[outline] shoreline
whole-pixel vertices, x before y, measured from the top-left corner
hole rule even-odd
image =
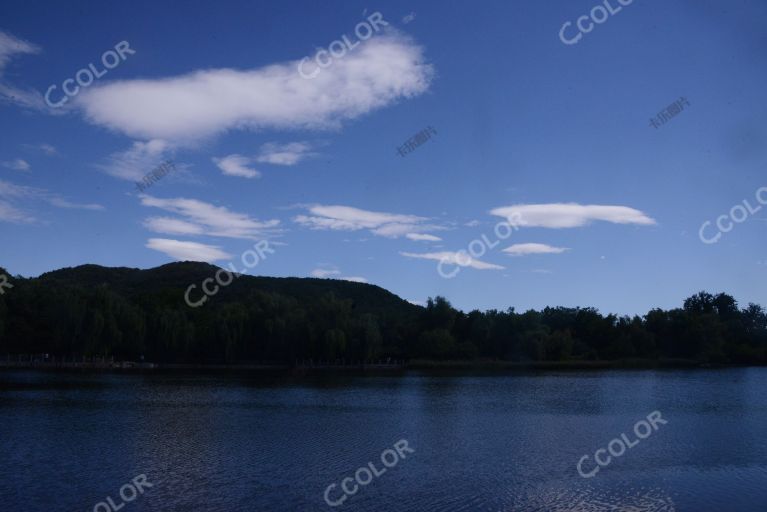
[[[301,364],[297,365],[277,364],[176,364],[93,361],[84,362],[0,361],[0,372],[15,371],[35,371],[59,373],[175,374],[225,374],[306,376],[323,375],[392,375],[401,376],[411,373],[460,373],[473,374],[529,372],[564,371],[686,369],[713,369],[763,367],[759,364],[716,364],[684,359],[628,359],[622,360],[566,361],[539,361],[533,362],[478,360],[465,361],[459,360],[438,361],[434,360],[412,360],[407,362],[358,364]]]

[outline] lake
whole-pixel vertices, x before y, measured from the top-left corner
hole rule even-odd
[[[234,376],[144,375],[14,372],[0,372],[0,509],[11,511],[133,512],[152,511],[440,511],[764,511],[767,503],[767,368],[736,369],[548,372],[492,374],[478,376],[411,374],[381,377],[253,378]]]

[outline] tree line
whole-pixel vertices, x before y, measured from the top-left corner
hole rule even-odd
[[[183,299],[185,288],[218,270],[212,265],[184,262],[147,270],[85,266],[55,271],[32,279],[10,278],[13,288],[0,295],[0,355],[46,353],[59,357],[113,356],[118,360],[141,360],[162,363],[241,363],[264,362],[291,364],[297,360],[364,361],[387,359],[473,360],[477,358],[518,362],[615,360],[622,359],[683,359],[709,363],[767,364],[767,316],[762,306],[752,303],[741,309],[732,295],[701,292],[686,299],[681,307],[669,310],[653,309],[643,316],[605,315],[591,307],[555,307],[518,312],[514,309],[464,312],[454,308],[444,297],[429,299],[425,307],[412,305],[378,286],[334,280],[244,276],[201,308],[188,308]]]

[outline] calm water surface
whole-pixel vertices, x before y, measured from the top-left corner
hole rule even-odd
[[[271,381],[233,377],[91,375],[9,372],[0,375],[0,511],[91,511],[108,496],[120,507],[119,489],[142,473],[153,486],[121,508],[121,512],[167,511],[442,511],[767,511],[767,368],[694,371],[624,371],[444,377],[422,376]],[[583,455],[590,456],[583,469],[592,470],[594,453],[624,432],[634,441],[633,425],[657,409],[668,422],[588,480],[579,476],[576,465]],[[382,452],[404,438],[414,451],[334,509],[323,500],[324,489],[336,482],[332,498],[342,497],[341,481],[372,460],[380,472]]]

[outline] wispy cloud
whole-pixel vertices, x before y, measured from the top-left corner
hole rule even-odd
[[[7,198],[15,198],[36,197],[45,193],[44,190],[31,187],[18,185],[2,180],[0,180],[0,197]]]
[[[31,223],[36,222],[35,217],[15,207],[8,201],[0,199],[0,222],[5,222],[19,224]]]
[[[515,244],[507,248],[503,249],[503,252],[515,256],[520,256],[538,254],[559,254],[569,250],[569,248],[557,247],[545,244],[537,243],[523,243],[519,244]]]
[[[41,201],[58,208],[93,210],[104,210],[104,206],[97,204],[82,204],[70,202],[59,195],[46,190],[32,187],[17,185],[0,179],[0,221],[15,223],[33,223],[38,221],[34,215],[23,210],[17,203],[24,202],[26,207],[32,201]]]
[[[341,274],[340,270],[334,269],[329,269],[317,268],[311,271],[311,276],[317,278],[331,278],[332,276],[336,276]]]
[[[63,199],[59,197],[49,197],[49,203],[54,206],[61,208],[72,209],[76,209],[91,210],[100,211],[105,209],[103,205],[97,204],[87,204],[73,203],[69,201]]]
[[[595,221],[601,221],[619,224],[655,225],[656,221],[637,209],[624,206],[598,205],[582,205],[575,203],[552,203],[550,204],[522,204],[496,208],[491,210],[490,214],[513,220],[518,227],[571,228],[585,226]]]
[[[261,176],[261,173],[255,169],[248,167],[252,162],[252,159],[238,154],[234,154],[221,158],[213,158],[212,160],[224,175],[248,178],[257,178]]]
[[[60,156],[58,150],[52,145],[44,143],[39,144],[25,144],[21,145],[26,149],[29,150],[39,151],[43,153],[48,156]]]
[[[415,241],[422,241],[433,242],[442,241],[442,238],[432,235],[428,234],[416,233],[408,233],[404,236],[409,239]]]
[[[41,52],[40,47],[21,39],[17,38],[9,33],[0,30],[0,71],[2,71],[11,59],[16,55],[33,54],[37,54]]]
[[[259,239],[275,232],[275,228],[279,225],[279,220],[260,221],[245,214],[230,211],[227,207],[216,206],[199,200],[183,198],[163,199],[147,195],[141,195],[141,201],[144,206],[155,207],[181,216],[182,219],[163,217],[150,217],[144,222],[147,228],[158,233],[171,234],[203,234],[208,236],[247,239]]]
[[[346,277],[342,277],[339,279],[352,282],[363,283],[368,283],[368,281],[366,278],[357,276],[348,276]]]
[[[4,161],[0,163],[0,165],[10,169],[21,171],[28,171],[31,167],[29,163],[22,159],[18,158],[11,161]]]
[[[43,143],[37,146],[42,152],[49,156],[56,156],[59,154],[56,148],[52,145]]]
[[[149,230],[158,233],[169,235],[201,235],[205,234],[205,229],[199,225],[179,219],[167,217],[150,217],[144,220],[144,226]]]
[[[171,239],[152,238],[148,240],[146,247],[163,253],[179,261],[198,261],[211,263],[218,260],[231,259],[233,256],[221,250],[220,247],[193,242],[175,240]]]
[[[40,47],[24,40],[18,38],[4,31],[0,31],[0,102],[7,102],[38,110],[46,109],[42,95],[37,91],[30,89],[23,89],[10,84],[5,78],[5,69],[8,63],[17,56],[39,54],[41,51]]]
[[[354,231],[368,229],[372,233],[383,237],[396,238],[411,233],[439,229],[439,227],[425,224],[428,218],[412,215],[370,211],[347,206],[332,205],[334,206],[314,205],[307,208],[310,215],[297,215],[293,221],[311,229],[324,230]]]
[[[133,181],[140,181],[146,174],[160,165],[171,150],[170,144],[162,140],[156,139],[145,142],[134,142],[132,146],[127,150],[114,153],[108,157],[108,162],[97,166],[111,175],[123,179]]]
[[[335,279],[362,283],[366,283],[369,281],[366,278],[357,276],[343,276],[341,271],[335,267],[330,268],[318,268],[314,269],[311,273],[312,277],[326,279]]]
[[[400,33],[393,32],[371,38],[311,80],[304,79],[298,72],[299,60],[277,63],[253,70],[219,69],[206,69],[175,77],[114,81],[97,84],[81,92],[74,101],[90,122],[113,129],[138,139],[161,139],[175,143],[190,142],[215,135],[231,129],[318,129],[337,128],[343,121],[353,119],[402,99],[419,95],[428,89],[433,73],[432,66],[426,63],[422,48]]]
[[[455,252],[443,251],[445,252],[425,253],[418,253],[400,252],[400,254],[406,257],[413,258],[440,261],[447,265],[449,264],[456,265],[463,267],[468,267],[480,270],[498,270],[506,268],[499,265],[484,262],[472,257],[467,252]]]
[[[260,163],[266,163],[275,165],[292,166],[307,158],[318,155],[312,151],[312,147],[309,143],[303,142],[293,142],[288,144],[267,143],[262,146],[258,155],[255,160]]]

